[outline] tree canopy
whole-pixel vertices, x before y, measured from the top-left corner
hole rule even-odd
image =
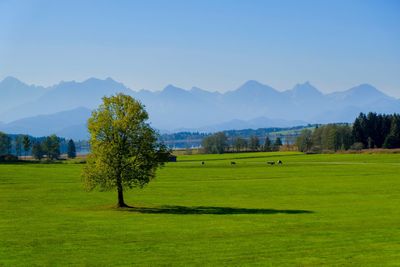
[[[260,142],[258,137],[254,135],[255,136],[251,136],[250,139],[249,146],[252,151],[256,151],[258,150],[260,146]]]
[[[51,160],[58,159],[60,155],[60,142],[57,136],[53,134],[53,135],[46,137],[45,139],[42,143],[42,148],[45,155],[47,155],[48,160]]]
[[[225,152],[228,147],[228,139],[224,132],[218,132],[214,134],[207,137],[203,139],[202,144],[203,149],[206,153],[221,154]]]
[[[240,152],[242,150],[247,148],[248,144],[247,140],[243,138],[239,137],[235,137],[233,140],[233,147],[235,148],[236,152]]]
[[[359,150],[363,148],[400,148],[400,115],[396,114],[379,114],[371,112],[367,114],[361,113],[355,120],[352,126],[348,124],[328,124],[318,127],[312,131],[310,130],[303,130],[296,142],[299,150],[305,152],[321,152],[325,150],[335,151],[340,150],[349,150],[347,149]]]
[[[279,150],[279,147],[282,146],[282,141],[280,137],[277,137],[275,140],[274,144],[275,150]]]
[[[88,121],[88,128],[90,135],[91,152],[84,168],[83,175],[86,188],[91,190],[97,187],[101,190],[107,190],[116,189],[118,194],[118,207],[127,207],[124,201],[123,192],[126,188],[142,187],[148,183],[155,177],[157,168],[163,165],[169,154],[165,146],[158,142],[156,133],[146,122],[148,119],[148,115],[141,103],[129,96],[122,94],[103,98],[103,102],[98,109],[93,112],[91,117]]]
[[[44,157],[44,153],[42,144],[39,142],[35,142],[32,147],[32,156],[36,159],[40,160]]]
[[[31,143],[30,139],[28,135],[24,135],[23,140],[23,146],[25,153],[25,157],[26,155],[26,154],[30,149],[32,144]]]
[[[396,130],[398,123],[400,119],[400,115],[396,114],[389,115],[385,114],[378,114],[370,112],[367,115],[362,113],[355,119],[353,126],[352,133],[353,141],[356,142],[362,143],[364,147],[369,148],[396,148],[400,147],[400,133]]]
[[[270,136],[266,136],[265,141],[263,147],[263,151],[264,151],[268,152],[272,150],[272,143],[269,137]]]

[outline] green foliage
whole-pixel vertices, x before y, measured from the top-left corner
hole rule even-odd
[[[366,115],[362,113],[357,117],[353,125],[352,135],[354,142],[359,142],[363,143],[363,146],[367,148],[379,148],[383,147],[388,148],[400,148],[400,142],[396,141],[398,138],[400,141],[400,132],[393,129],[399,128],[399,114],[388,115],[382,114],[378,114],[370,112]]]
[[[32,147],[32,155],[35,159],[40,160],[43,158],[45,154],[42,143],[39,142],[35,142]]]
[[[297,139],[296,143],[300,151],[307,152],[307,151],[320,152],[326,150],[334,151],[352,149],[358,150],[362,148],[400,148],[400,116],[397,114],[390,115],[378,114],[370,112],[368,115],[361,113],[355,120],[352,127],[345,124],[329,124],[318,127],[311,133],[310,131],[303,131]]]
[[[60,154],[60,143],[59,138],[55,135],[53,133],[53,135],[46,137],[44,141],[43,141],[41,145],[44,153],[47,157],[50,160],[54,160],[59,158]]]
[[[352,150],[361,151],[364,147],[363,143],[359,142],[357,142],[353,144],[350,146],[351,151]]]
[[[278,137],[275,139],[274,146],[274,150],[277,151],[278,151],[281,146],[282,146],[282,142],[280,137]]]
[[[307,152],[311,150],[313,144],[312,137],[312,131],[308,129],[304,129],[296,140],[296,144],[297,146],[299,151],[303,152]],[[319,134],[319,130],[317,133]],[[318,142],[317,140],[316,142]]]
[[[323,125],[317,128],[312,131],[307,129],[302,131],[302,132],[295,142],[299,150],[303,152],[321,152],[325,150],[335,151],[340,150],[345,150],[349,149],[352,143],[352,134],[351,127],[347,125],[327,124],[328,125]]]
[[[269,137],[267,136],[265,139],[263,147],[263,151],[267,152],[272,151],[272,143]]]
[[[248,145],[247,140],[243,138],[239,137],[235,137],[232,144],[235,150],[238,152],[242,151],[247,149]]]
[[[353,140],[356,142],[364,144],[364,143],[366,144],[367,137],[365,137],[364,128],[365,128],[364,123],[365,119],[366,119],[364,114],[362,112],[355,120],[353,124],[352,131]]]
[[[260,142],[258,137],[253,135],[253,136],[250,137],[250,139],[249,146],[251,151],[258,151],[260,147]]]
[[[388,148],[399,148],[400,146],[400,116],[398,115],[394,115],[392,118],[390,131],[385,140],[384,143],[383,147]]]
[[[67,154],[68,158],[75,158],[76,156],[76,149],[74,141],[71,138],[68,142],[67,150]]]
[[[26,154],[30,149],[32,144],[31,143],[30,139],[28,135],[24,135],[23,138],[23,148],[25,152],[25,156]]]
[[[17,137],[16,135],[15,142],[15,149],[16,155],[17,157],[21,156],[22,151],[23,147],[23,137],[22,135],[18,135]]]
[[[390,134],[386,137],[383,148],[389,148],[389,149],[393,148],[397,148],[400,147],[400,138],[397,136],[395,136]]]
[[[91,190],[97,187],[101,190],[106,190],[117,189],[118,193],[118,205],[121,207],[126,206],[123,199],[123,190],[127,188],[142,187],[155,177],[156,169],[164,164],[165,158],[168,154],[164,146],[158,143],[156,133],[146,122],[148,115],[142,104],[128,95],[118,94],[113,97],[103,97],[103,103],[98,109],[93,112],[91,117],[88,122],[88,128],[90,135],[91,154],[88,156],[87,163],[84,169],[83,175],[86,188]]]
[[[31,154],[31,148],[33,143],[44,143],[48,142],[45,140],[49,137],[34,137],[26,135],[5,134],[1,136],[3,136],[6,141],[7,139],[7,145],[6,154],[12,154],[17,156],[21,156],[22,154],[26,156]],[[60,154],[67,153],[67,140],[63,138],[57,137],[58,140],[54,142],[52,141],[54,144],[58,142],[59,146],[58,149],[53,147],[53,159],[57,158]],[[77,151],[87,152],[88,148],[87,141],[80,141],[77,147]],[[5,143],[4,142],[0,142],[1,143]]]
[[[2,132],[0,132],[0,155],[3,155],[10,154],[11,145],[11,141],[10,137],[6,134]]]
[[[267,128],[251,129],[233,130],[229,130],[223,131],[228,139],[228,143],[231,143],[234,150],[238,151],[234,144],[235,140],[237,137],[245,139],[246,141],[250,140],[250,136],[257,136],[258,138],[266,136],[269,136],[270,140],[283,135],[286,141],[298,135],[302,129],[307,128],[314,128],[315,125],[309,125],[307,126],[300,126],[285,128]],[[202,140],[212,134],[208,133],[190,132],[177,132],[179,133],[164,134],[160,136],[160,139],[171,147],[181,148],[184,149],[187,145],[197,147],[202,145]],[[240,152],[241,151],[250,149],[246,144],[245,148],[241,148]],[[271,146],[271,151],[273,150],[273,146]]]
[[[33,143],[32,148],[32,155],[35,159],[40,160],[45,157],[46,155],[48,160],[54,160],[59,158],[60,154],[60,142],[59,138],[55,135],[51,135],[51,136],[46,137],[40,141],[41,140],[37,140]],[[29,137],[25,136],[23,141],[24,145],[24,150],[26,151],[29,149],[30,145]]]
[[[0,155],[0,162],[8,162],[8,163],[12,162],[16,162],[18,161],[18,157],[17,157],[13,155],[7,154],[5,155]]]
[[[0,164],[0,219],[0,266],[232,266],[398,266],[400,253],[399,210],[400,203],[399,154],[339,154],[305,155],[299,153],[253,153],[180,156],[177,163],[167,163],[165,167],[157,172],[157,178],[143,190],[133,190],[134,194],[127,194],[127,201],[139,203],[134,209],[116,210],[110,204],[115,198],[115,192],[92,192],[88,194],[81,190],[80,172],[84,164]],[[282,166],[268,166],[265,162],[280,159],[284,162]],[[230,166],[230,160],[237,163],[235,167]]]
[[[228,147],[228,143],[227,142],[228,140],[224,132],[219,132],[214,134],[203,139],[202,144],[203,150],[204,148],[205,153],[216,154],[221,154],[225,152]]]

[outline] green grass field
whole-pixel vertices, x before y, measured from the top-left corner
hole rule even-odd
[[[80,177],[82,164],[30,164],[0,165],[0,266],[53,266],[64,265],[83,266],[138,265],[197,265],[201,266],[240,265],[301,266],[341,265],[356,266],[400,266],[400,154],[350,154],[306,155],[289,153],[260,153],[180,156],[177,163],[170,163],[158,172],[157,178],[145,188],[126,192],[126,202],[136,207],[128,210],[113,209],[116,199],[116,192],[84,192]],[[269,166],[265,162],[280,159],[284,162],[283,166]],[[232,160],[236,162],[235,166],[229,165]]]

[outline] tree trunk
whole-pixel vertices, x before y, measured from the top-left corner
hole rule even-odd
[[[118,200],[117,206],[121,208],[124,207],[129,207],[129,206],[125,204],[123,194],[123,189],[122,184],[120,179],[118,179],[117,184]]]

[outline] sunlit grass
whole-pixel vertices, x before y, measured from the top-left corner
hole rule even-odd
[[[297,153],[276,152],[215,155],[178,156],[178,163],[169,163],[146,188],[126,192],[126,202],[135,208],[123,210],[115,209],[116,192],[83,192],[80,175],[82,164],[34,164],[0,165],[0,266],[69,265],[106,266],[113,265],[251,265],[256,264],[276,266],[281,265],[309,266],[332,265],[374,266],[393,265],[400,263],[400,154],[383,154],[377,155],[359,154],[304,155]],[[269,166],[266,161],[283,160],[283,166]]]

